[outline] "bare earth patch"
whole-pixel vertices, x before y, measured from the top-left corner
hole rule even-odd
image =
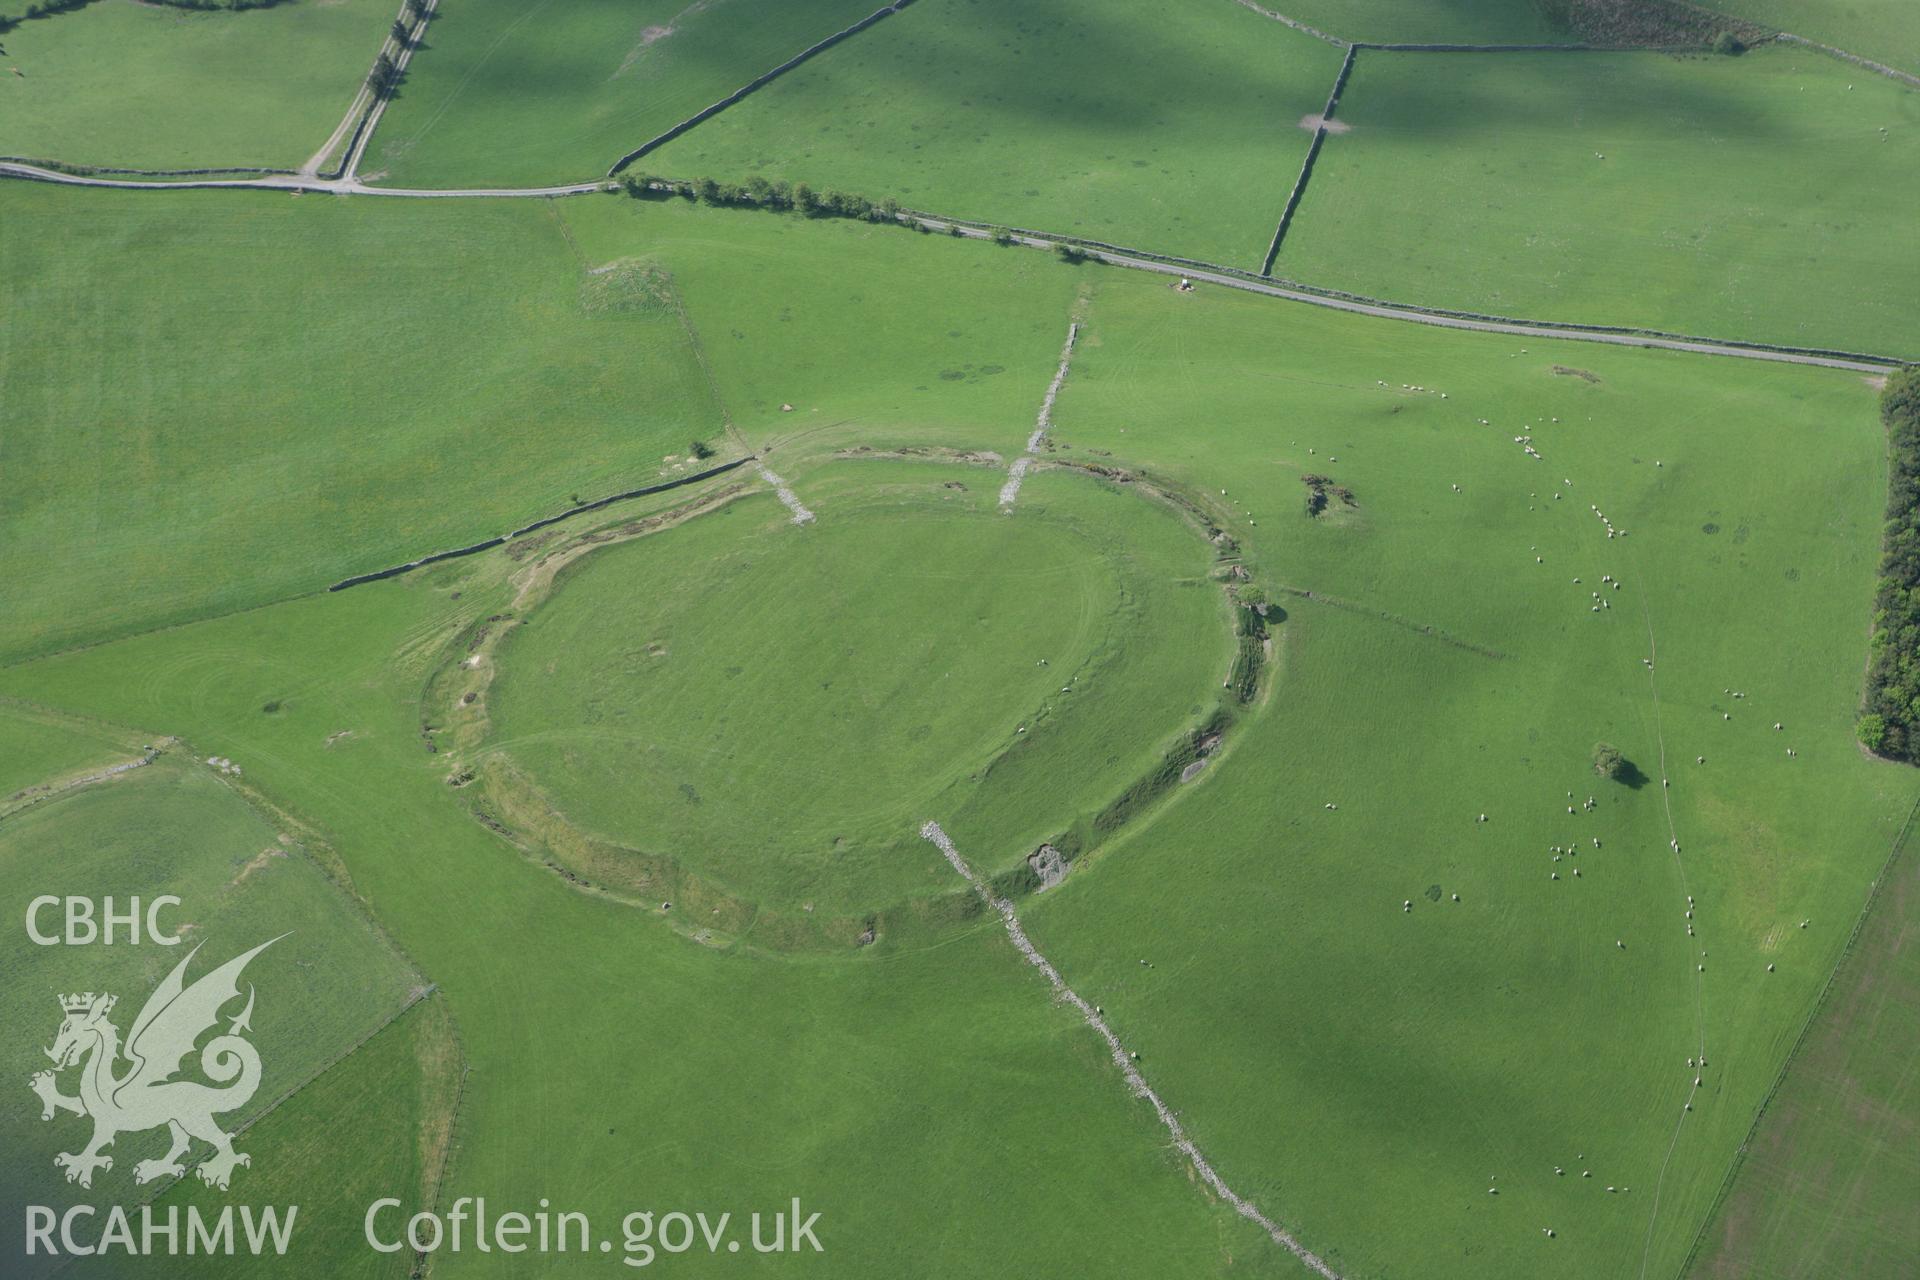
[[[611,78],[618,78],[628,73],[652,45],[676,33],[678,22],[708,7],[712,0],[696,0],[663,25],[656,24],[644,27],[638,41],[625,57]]]
[[[1344,134],[1352,131],[1352,125],[1337,119],[1330,119],[1321,114],[1315,113],[1303,116],[1298,123],[1302,130],[1313,132],[1323,128],[1330,134]]]

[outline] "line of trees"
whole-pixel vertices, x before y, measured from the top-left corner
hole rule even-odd
[[[397,89],[403,76],[403,71],[392,55],[383,48],[379,53],[367,78],[368,85],[375,95],[382,98],[390,97]]]
[[[831,190],[817,191],[803,181],[797,184],[755,176],[742,183],[722,182],[707,176],[691,182],[678,182],[646,175],[630,174],[621,179],[628,195],[642,199],[657,199],[677,196],[716,206],[762,208],[778,211],[796,211],[806,216],[841,217],[878,223],[899,222],[903,211],[897,200],[888,197],[877,202],[858,194]]]
[[[1890,375],[1881,399],[1881,413],[1890,439],[1891,471],[1882,575],[1878,595],[1864,710],[1857,727],[1861,743],[1879,755],[1920,763],[1920,368],[1905,368]]]
[[[751,208],[796,212],[808,217],[837,217],[882,224],[891,223],[908,225],[925,234],[933,229],[890,197],[875,201],[859,194],[832,190],[816,191],[805,182],[770,181],[757,175],[742,183],[721,182],[708,176],[691,181],[680,181],[631,172],[620,179],[623,189],[633,198],[647,200],[682,198],[716,206]],[[1056,241],[1052,247],[1058,259],[1071,265],[1103,259],[1078,245]],[[1004,248],[1019,243],[1014,233],[1004,228],[994,230],[989,239]],[[946,234],[955,238],[966,235],[959,225],[947,223]]]
[[[41,18],[78,10],[94,0],[32,0],[19,16],[0,15],[0,33],[12,30],[25,20]],[[150,3],[186,9],[240,11],[274,6],[287,0],[146,0]]]
[[[274,7],[288,0],[150,0],[150,2],[181,8],[201,10],[227,10],[238,11]]]
[[[93,0],[35,0],[26,6],[22,14],[18,16],[0,15],[0,34],[12,30],[22,22],[80,9]]]
[[[426,0],[408,0],[403,15],[394,21],[390,33],[397,48],[404,50],[417,41],[424,31],[429,12]],[[405,71],[394,56],[383,48],[377,56],[374,65],[367,78],[368,86],[378,98],[389,98],[396,92],[405,76]]]

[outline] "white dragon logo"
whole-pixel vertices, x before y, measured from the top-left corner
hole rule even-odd
[[[256,1049],[240,1033],[249,1031],[255,996],[249,983],[246,1007],[230,1021],[227,1033],[210,1039],[200,1053],[200,1070],[221,1089],[176,1076],[201,1035],[220,1021],[220,1009],[239,995],[238,980],[247,963],[280,938],[274,938],[237,957],[186,986],[183,975],[199,948],[195,947],[156,988],[134,1022],[123,1049],[117,1027],[107,1017],[117,1001],[116,995],[88,993],[60,997],[65,1017],[52,1048],[44,1050],[56,1066],[35,1074],[28,1083],[43,1103],[42,1120],[51,1120],[59,1110],[93,1118],[93,1139],[80,1152],[56,1154],[54,1161],[69,1181],[89,1188],[96,1169],[112,1170],[112,1158],[101,1153],[121,1133],[168,1126],[172,1146],[164,1157],[139,1161],[134,1170],[137,1184],[185,1173],[181,1160],[196,1137],[216,1149],[196,1170],[204,1182],[225,1191],[237,1166],[250,1165],[250,1157],[233,1149],[232,1138],[213,1117],[245,1106],[259,1087],[262,1066]],[[83,1061],[77,1096],[60,1094],[55,1074]],[[114,1070],[123,1056],[132,1065],[121,1075]]]

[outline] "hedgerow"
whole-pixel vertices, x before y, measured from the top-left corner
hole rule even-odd
[[[772,182],[756,175],[743,183],[721,182],[709,177],[683,182],[630,173],[620,180],[628,195],[640,199],[684,198],[715,206],[757,208],[779,211],[795,211],[810,217],[838,217],[880,223],[901,222],[902,207],[891,197],[876,202],[860,194],[835,191],[815,192],[807,183]]]
[[[33,0],[18,17],[0,16],[0,33],[13,29],[26,20],[48,17],[86,7],[93,0]],[[242,10],[271,7],[285,0],[147,0],[147,2],[177,8],[204,10]]]

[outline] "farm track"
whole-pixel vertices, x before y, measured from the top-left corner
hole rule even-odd
[[[368,79],[363,80],[347,111],[326,141],[299,169],[300,176],[316,177],[326,160],[345,139],[349,148],[335,172],[336,177],[352,178],[389,100],[387,96],[375,94]],[[422,13],[405,41],[397,40],[390,31],[376,55],[387,54],[393,58],[396,78],[402,75],[435,13],[438,0],[427,0]],[[403,5],[396,17],[397,22],[405,23],[407,8]]]
[[[1875,373],[1906,363],[1897,357],[1782,350],[1734,341],[1561,327],[1558,323],[1475,318],[1382,301],[1337,297],[1230,274],[1234,268],[1180,265],[1103,248],[1097,256],[1104,264],[1174,276],[1349,313],[1460,330],[1547,340],[1566,340]],[[0,176],[65,185],[127,189],[219,190],[255,188],[292,193],[469,199],[553,198],[608,191],[606,179],[534,188],[388,188],[369,186],[358,178],[358,170],[389,101],[362,84],[345,115],[321,148],[296,173],[240,178],[158,182],[69,174],[23,162],[0,162]],[[1212,1168],[1172,1111],[1146,1081],[1106,1022],[1029,940],[1010,901],[995,896],[958,852],[937,822],[928,821],[920,832],[1000,917],[1013,944],[1049,981],[1059,1001],[1073,1005],[1089,1027],[1102,1037],[1135,1096],[1149,1102],[1181,1151],[1215,1193],[1318,1275],[1339,1280],[1338,1274],[1253,1204],[1235,1193]],[[1234,2],[1314,38],[1347,49],[1347,57],[1269,250],[1262,275],[1268,273],[1308,180],[1316,153],[1358,51],[1498,52],[1536,47],[1386,45],[1344,40],[1246,0]],[[900,0],[815,46],[621,159],[612,173],[699,124],[767,82],[842,39],[905,7],[912,0]],[[612,502],[697,481],[751,462],[801,525],[815,518],[777,476],[751,455],[697,476],[603,500],[545,519],[509,535],[508,539]],[[1079,326],[1071,325],[1057,374],[1047,393],[1025,456],[1015,462],[1000,504],[1007,509],[1047,431],[1052,403],[1066,376]],[[1776,37],[1918,88],[1920,78],[1821,43],[1782,32]],[[268,1107],[270,1111],[350,1055],[438,989],[429,984],[365,1037]],[[903,220],[977,241],[990,239],[1001,232],[952,222],[934,215],[904,214]],[[428,0],[413,41],[382,43],[382,53],[397,46],[396,70],[403,72],[435,11],[437,0]],[[498,539],[333,585],[332,591],[501,543]],[[1648,671],[1662,782],[1668,777],[1657,675]],[[1664,1161],[1654,1191],[1640,1273],[1646,1275],[1666,1168]],[[1663,798],[1683,893],[1687,885],[1667,788],[1662,786]],[[1694,975],[1696,1035],[1704,1058],[1703,994],[1699,974]],[[85,785],[151,762],[151,754],[67,785]],[[1015,232],[1015,244],[1049,250],[1062,239]],[[320,177],[320,167],[345,141],[345,148],[333,178]],[[1686,1124],[1683,1111],[1667,1152],[1669,1162]],[[1657,663],[1650,615],[1646,618],[1649,652]],[[1577,53],[1588,47],[1546,46]],[[1697,1084],[1687,1094],[1690,1108]]]
[[[1204,1182],[1240,1215],[1261,1228],[1275,1243],[1288,1250],[1304,1265],[1327,1280],[1340,1280],[1339,1274],[1252,1203],[1233,1191],[1222,1179],[1189,1136],[1173,1111],[1146,1081],[1121,1041],[1097,1010],[1069,986],[1055,966],[1034,946],[1022,927],[1012,903],[997,896],[964,859],[937,821],[929,821],[920,828],[921,837],[934,844],[979,897],[999,916],[1015,948],[1045,976],[1059,1000],[1075,1007],[1084,1022],[1102,1038],[1135,1097],[1148,1101],[1174,1140],[1174,1147],[1190,1160]]]
[[[1056,372],[1043,398],[1034,429],[1028,440],[1024,454],[1013,462],[998,498],[1000,509],[1004,512],[1012,509],[1023,481],[1050,430],[1052,409],[1067,376],[1080,326],[1077,320],[1070,323]]]
[[[1140,256],[1138,252],[1098,246],[1097,259],[1107,265],[1187,278],[1219,286],[1355,314],[1461,330],[1549,340],[1562,340],[1775,362],[1876,374],[1910,363],[1899,356],[1783,349],[1736,341],[1577,327],[1553,322],[1479,318],[1381,301],[1335,296],[1231,274],[1232,269],[1216,264],[1181,264]],[[442,189],[373,187],[355,179],[328,179],[291,176],[158,183],[71,174],[20,162],[0,162],[0,177],[63,185],[130,190],[246,190],[403,198],[545,198],[604,193],[611,185],[605,180],[533,188],[474,188]],[[1009,233],[1014,244],[1046,250],[1070,238],[970,225],[933,214],[902,213],[903,221],[941,232],[953,232],[964,238],[985,240]]]
[[[1671,855],[1681,890],[1689,905],[1686,917],[1692,918],[1692,899],[1672,808],[1666,746],[1662,724],[1658,676],[1657,644],[1646,591],[1639,587],[1648,648],[1647,672],[1658,757],[1658,766],[1665,819],[1669,830]],[[1686,1119],[1699,1092],[1701,1075],[1696,1073],[1688,1089],[1683,1109],[1677,1120],[1655,1184],[1643,1249],[1639,1276],[1644,1280],[1649,1265],[1665,1177],[1685,1126]],[[1691,975],[1694,1010],[1696,1053],[1702,1065],[1693,1071],[1705,1071],[1704,1049],[1705,1020],[1703,978],[1697,968]],[[1690,926],[1687,937],[1694,940],[1696,933]],[[1636,564],[1635,579],[1641,581]]]
[[[356,177],[360,162],[391,99],[391,93],[372,95],[372,103],[362,123],[349,142],[349,149],[338,171],[342,178],[351,180]],[[415,50],[424,36],[426,26],[434,16],[437,0],[427,0],[426,7],[410,38],[399,46],[393,61],[395,82],[402,78]]]
[[[815,521],[815,514],[805,506],[783,478],[775,473],[763,463],[757,463],[756,469],[761,479],[767,483],[790,513],[792,524],[803,525]]]

